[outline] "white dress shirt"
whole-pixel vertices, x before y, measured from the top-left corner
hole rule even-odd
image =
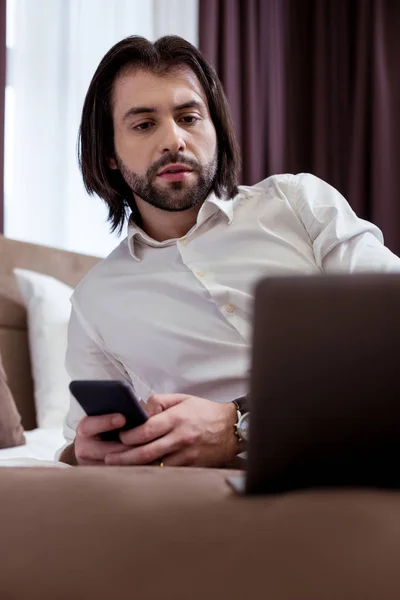
[[[285,174],[271,177],[252,187],[240,187],[238,195],[232,200],[218,199],[212,192],[201,207],[195,226],[182,238],[156,242],[135,225],[129,225],[128,235],[110,255],[93,268],[77,287],[73,295],[66,364],[71,379],[126,379],[145,402],[152,393],[186,393],[224,403],[247,393],[250,354],[253,294],[255,282],[262,277],[280,274],[315,274],[321,272],[400,271],[400,259],[384,247],[381,231],[369,222],[359,219],[339,192],[323,181],[309,174],[292,175]],[[84,412],[72,396],[70,409],[65,422],[64,435],[68,443],[74,439],[76,427]]]

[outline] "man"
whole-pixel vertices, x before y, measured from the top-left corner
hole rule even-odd
[[[80,283],[73,295],[66,366],[72,379],[124,379],[146,404],[150,419],[144,425],[120,435],[120,442],[101,442],[99,434],[124,424],[121,414],[86,417],[73,397],[65,426],[66,446],[60,459],[76,464],[137,465],[151,464],[213,466],[225,465],[241,450],[237,409],[245,410],[245,402],[233,403],[247,393],[251,336],[252,294],[255,282],[265,275],[372,271],[400,271],[400,260],[383,246],[381,233],[375,226],[358,218],[341,195],[326,183],[309,174],[273,176],[252,187],[237,187],[239,156],[226,100],[215,72],[195,48],[179,37],[167,36],[153,44],[136,36],[117,43],[102,60],[90,85],[84,104],[80,133],[80,162],[86,189],[106,201],[113,229],[121,229],[129,213],[128,237]]]

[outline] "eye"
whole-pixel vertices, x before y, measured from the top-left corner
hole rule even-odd
[[[154,123],[148,122],[143,122],[133,128],[134,130],[139,131],[145,131],[151,128],[153,124]]]
[[[193,115],[187,115],[181,118],[183,120],[185,124],[191,125],[198,121],[199,120],[198,117],[197,117]]]

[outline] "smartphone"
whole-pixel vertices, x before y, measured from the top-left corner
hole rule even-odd
[[[122,431],[128,430],[143,424],[147,421],[148,417],[145,411],[142,407],[132,388],[124,380],[75,380],[70,383],[69,388],[71,392],[88,416],[96,416],[108,414],[119,413],[123,415],[126,420],[126,424],[121,428],[100,434],[102,441],[120,441],[119,434]]]

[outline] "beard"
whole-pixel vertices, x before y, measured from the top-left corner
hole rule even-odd
[[[170,153],[151,165],[144,176],[138,175],[127,167],[116,153],[115,159],[122,177],[133,193],[149,204],[159,209],[171,212],[186,211],[204,202],[213,187],[217,169],[217,152],[207,165],[203,166],[193,159],[185,158],[178,153]],[[195,183],[189,183],[185,180],[181,181],[169,182],[164,190],[156,184],[157,173],[165,166],[177,163],[183,164],[188,167],[197,175]],[[135,206],[130,206],[133,211]]]

